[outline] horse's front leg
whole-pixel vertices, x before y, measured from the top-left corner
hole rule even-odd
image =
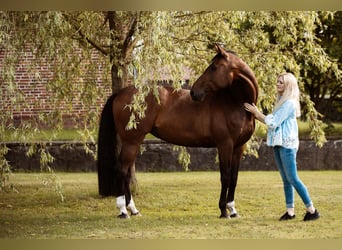
[[[235,203],[234,199],[235,195],[235,191],[237,184],[239,167],[244,147],[241,147],[234,150],[233,154],[230,177],[231,177],[230,183],[228,191],[227,202],[227,207],[230,213],[230,218],[235,218],[239,217],[239,215],[235,207]]]
[[[221,218],[229,218],[229,216],[227,212],[227,199],[226,199],[228,187],[228,179],[225,173],[223,174],[221,171],[221,191],[219,203],[219,207],[221,211],[220,219]]]
[[[232,151],[231,147],[224,146],[226,147],[222,147],[218,148],[219,156],[220,171],[221,181],[221,191],[219,203],[219,207],[221,211],[220,219],[221,218],[229,218],[229,216],[227,210],[227,195],[228,189],[230,185],[231,175],[230,177],[231,171],[230,172],[231,164],[231,157]]]

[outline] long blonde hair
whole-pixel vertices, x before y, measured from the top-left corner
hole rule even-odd
[[[294,100],[296,103],[296,117],[300,117],[300,104],[299,100],[300,96],[300,93],[297,80],[295,76],[291,73],[283,73],[278,76],[278,79],[282,78],[285,88],[283,94],[281,95],[278,94],[278,97],[274,107],[274,111],[275,111],[280,108],[281,105],[288,100]]]

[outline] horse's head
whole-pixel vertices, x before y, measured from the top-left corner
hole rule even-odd
[[[218,45],[215,45],[217,55],[213,58],[211,63],[204,72],[195,82],[192,87],[190,92],[191,96],[194,101],[203,101],[205,97],[208,92],[212,92],[229,87],[238,79],[242,80],[248,84],[251,88],[253,92],[252,101],[256,102],[257,96],[257,81],[253,73],[246,63],[240,59],[237,55],[232,52],[228,52]]]

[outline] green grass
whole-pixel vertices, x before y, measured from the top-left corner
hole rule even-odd
[[[82,137],[77,129],[65,129],[55,134],[52,130],[45,129],[35,136],[34,141],[41,141],[39,140],[45,141],[49,140],[53,135],[55,141],[67,141],[82,140]],[[329,125],[324,125],[324,129],[327,137],[341,137],[342,133],[342,123],[333,123]],[[301,138],[310,138],[310,129],[307,122],[299,121],[298,120],[299,134]],[[18,138],[16,130],[12,130],[6,132],[3,137],[5,141],[21,141],[20,137]],[[256,133],[259,137],[266,138],[266,132],[265,128],[262,124],[256,131]],[[152,134],[147,134],[145,139],[156,139]],[[92,135],[96,139],[98,134],[96,133]]]
[[[35,134],[33,141],[47,141],[51,139],[49,138],[55,138],[52,140],[61,141],[68,141],[79,140],[81,139],[81,135],[79,134],[77,129],[65,129],[59,132],[54,132],[53,130],[45,129],[40,132],[41,133]],[[20,131],[20,133],[19,134],[17,130],[11,129],[13,130],[6,131],[4,135],[3,136],[4,141],[18,141],[27,140],[26,138],[22,138],[23,136],[25,137],[25,131]]]
[[[82,135],[78,132],[81,132],[77,129],[65,129],[56,133],[52,130],[47,129],[43,129],[39,134],[35,135],[33,141],[49,141],[51,137],[53,141],[82,141]],[[10,131],[6,131],[6,132],[3,137],[4,141],[10,142],[13,141],[23,141],[23,138],[20,137],[24,135],[19,135],[16,130],[12,130]],[[155,138],[152,134],[147,134],[145,139],[153,139]],[[95,138],[97,138],[97,133],[91,135]],[[25,132],[24,134],[25,137]]]
[[[62,181],[65,201],[61,202],[58,195],[51,187],[47,187],[42,184],[42,178],[45,174],[33,174],[19,173],[13,174],[11,180],[19,192],[1,193],[0,208],[0,238],[14,238],[18,239],[39,238],[57,238],[68,239],[72,238],[93,239],[103,238],[112,239],[124,238],[145,239],[161,238],[166,239],[218,239],[334,239],[342,237],[342,211],[340,206],[342,202],[342,171],[300,171],[300,176],[308,188],[315,203],[321,214],[321,218],[317,221],[303,222],[302,217],[305,211],[300,199],[296,195],[296,207],[297,219],[286,222],[279,222],[278,218],[284,211],[284,197],[280,178],[278,172],[240,172],[236,196],[237,209],[242,217],[235,219],[219,219],[218,199],[220,189],[219,172],[141,173],[137,173],[139,184],[138,193],[135,197],[135,202],[143,216],[122,220],[116,218],[118,211],[115,206],[115,198],[100,198],[97,193],[97,177],[95,173],[57,173],[58,178]]]

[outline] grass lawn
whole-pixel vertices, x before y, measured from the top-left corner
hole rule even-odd
[[[45,129],[38,134],[34,136],[34,141],[48,141],[52,136],[54,141],[82,141],[82,137],[77,129],[65,129],[57,133],[49,129]],[[333,123],[329,126],[324,124],[324,130],[327,137],[341,137],[342,133],[342,123]],[[299,135],[301,139],[310,138],[310,129],[308,123],[299,120],[298,123],[299,131]],[[21,141],[23,140],[17,132],[16,130],[5,131],[7,132],[3,136],[3,141]],[[259,129],[255,131],[256,135],[262,138],[266,138],[266,131],[264,126],[263,129]],[[156,139],[152,134],[147,134],[145,139]],[[97,132],[91,135],[97,140]]]
[[[97,178],[96,173],[57,173],[58,177],[62,183],[65,201],[61,202],[59,197],[50,186],[43,186],[42,181],[44,174],[36,173],[14,173],[11,179],[19,193],[12,192],[1,193],[0,208],[0,238],[23,239],[39,239],[43,238],[56,239],[69,239],[73,238],[90,239],[106,238],[107,239],[129,238],[140,239],[284,239],[342,239],[342,212],[341,208],[342,200],[342,171],[303,171],[299,172],[302,179],[307,186],[315,203],[321,214],[321,218],[316,221],[306,222],[302,221],[305,210],[298,196],[296,196],[296,210],[297,218],[291,221],[279,222],[277,218],[284,213],[284,197],[280,178],[278,172],[259,172],[240,172],[236,196],[237,209],[242,217],[235,219],[219,219],[218,201],[220,188],[219,172],[137,173],[139,184],[138,193],[135,197],[135,203],[143,216],[122,220],[116,218],[118,211],[115,206],[115,198],[100,198],[97,193]]]

